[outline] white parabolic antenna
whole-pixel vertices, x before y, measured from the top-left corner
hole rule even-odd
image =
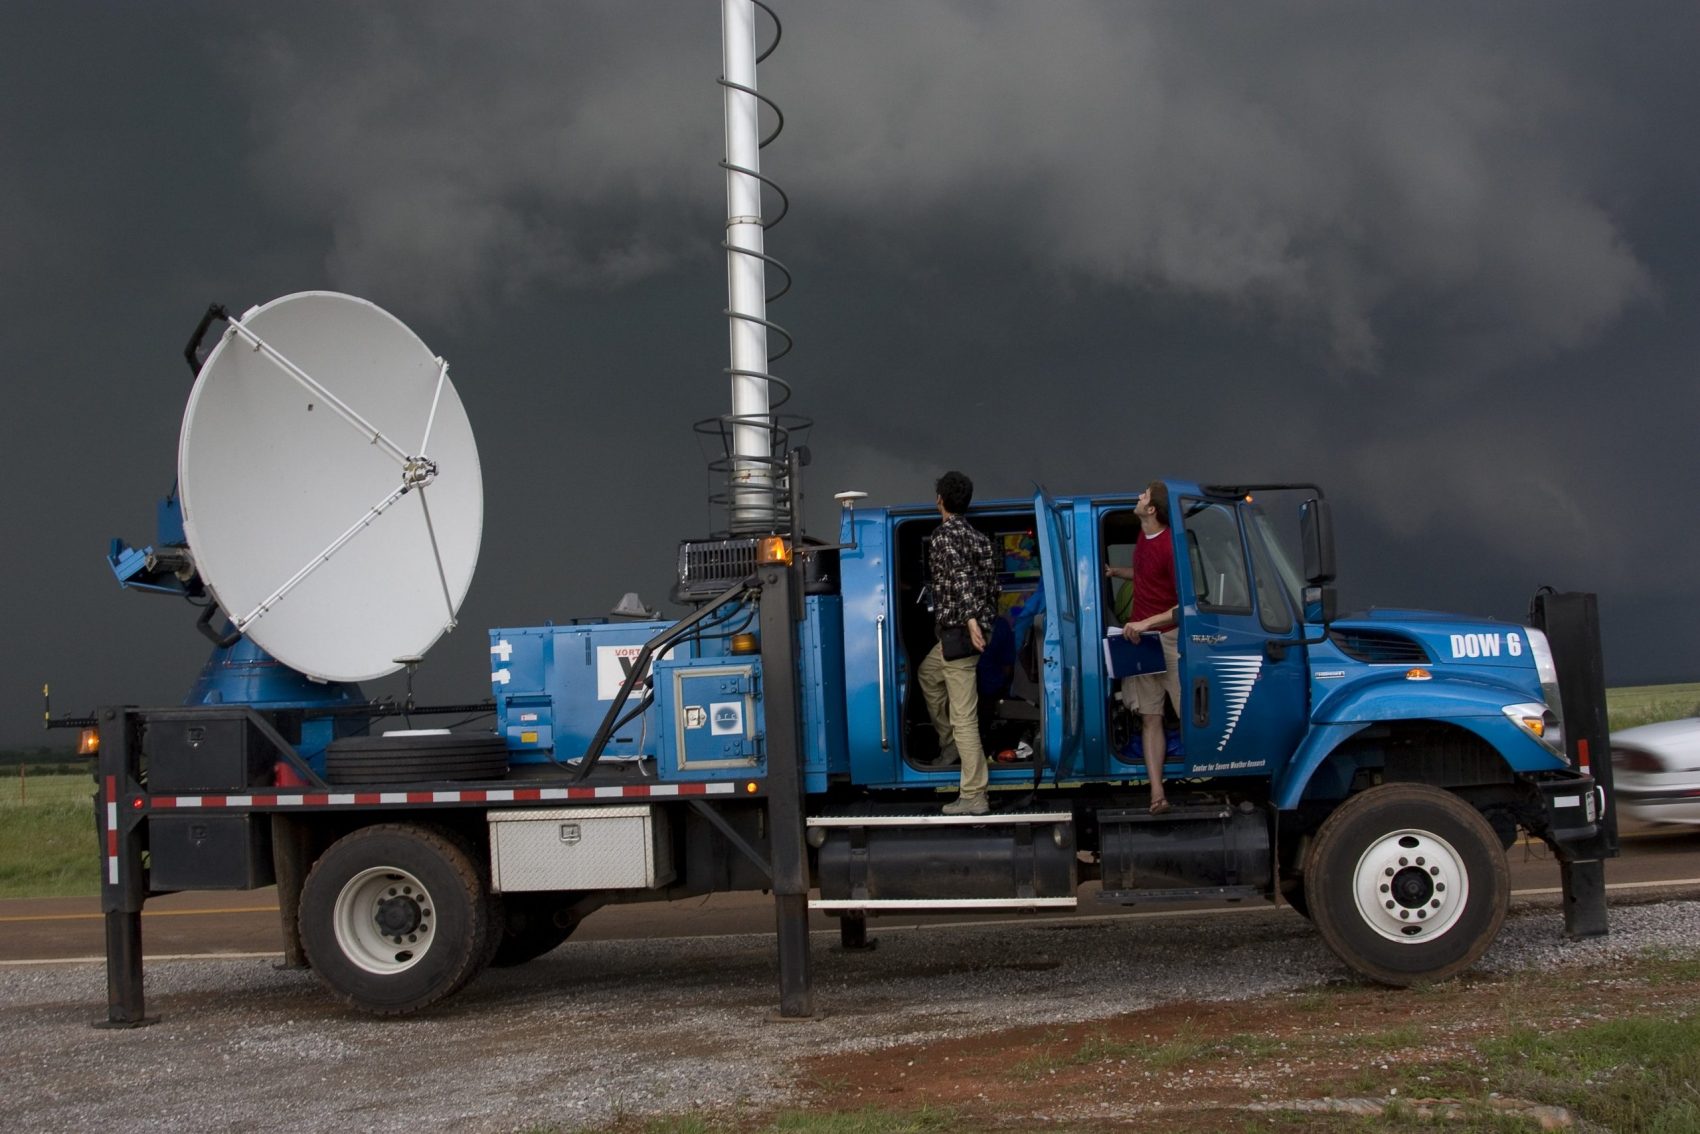
[[[482,482],[473,434],[444,362],[399,320],[370,302],[335,292],[303,292],[276,299],[233,320],[201,369],[185,410],[179,450],[179,492],[187,538],[201,578],[235,626],[282,663],[322,681],[361,681],[395,672],[452,628],[474,572],[482,534]]]

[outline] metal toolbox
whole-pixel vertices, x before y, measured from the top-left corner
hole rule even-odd
[[[492,876],[495,889],[501,892],[654,888],[674,880],[668,822],[649,805],[620,806],[494,811],[489,813]]]
[[[248,890],[270,885],[275,881],[271,848],[271,823],[266,815],[246,814],[238,815],[190,815],[156,816],[149,820],[150,871],[149,886],[156,891],[203,890]]]
[[[240,791],[271,783],[276,754],[247,716],[239,712],[212,713],[204,710],[184,710],[174,713],[168,711],[150,713],[142,742],[148,762],[148,787],[155,793]]]

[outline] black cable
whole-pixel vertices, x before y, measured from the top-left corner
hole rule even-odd
[[[654,702],[654,690],[653,686],[645,693],[639,704],[622,718],[616,722],[613,731],[617,731],[652,706]]]
[[[493,709],[475,714],[452,723],[446,727],[452,730],[463,726],[481,718],[494,715],[496,710]]]

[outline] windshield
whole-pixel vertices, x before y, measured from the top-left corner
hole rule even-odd
[[[1295,612],[1304,610],[1302,598],[1304,584],[1301,573],[1295,565],[1290,542],[1282,537],[1261,507],[1249,504],[1244,509],[1247,525],[1255,542],[1260,544],[1273,564],[1281,589],[1285,591]]]

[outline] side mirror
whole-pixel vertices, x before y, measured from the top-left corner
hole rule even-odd
[[[1304,616],[1305,622],[1328,624],[1335,620],[1337,612],[1337,589],[1331,585],[1307,586],[1303,591]]]
[[[1313,588],[1324,588],[1335,580],[1336,572],[1330,507],[1327,501],[1313,497],[1304,503],[1300,510],[1301,536],[1303,547],[1303,568],[1306,581]],[[1310,594],[1307,590],[1307,608]]]

